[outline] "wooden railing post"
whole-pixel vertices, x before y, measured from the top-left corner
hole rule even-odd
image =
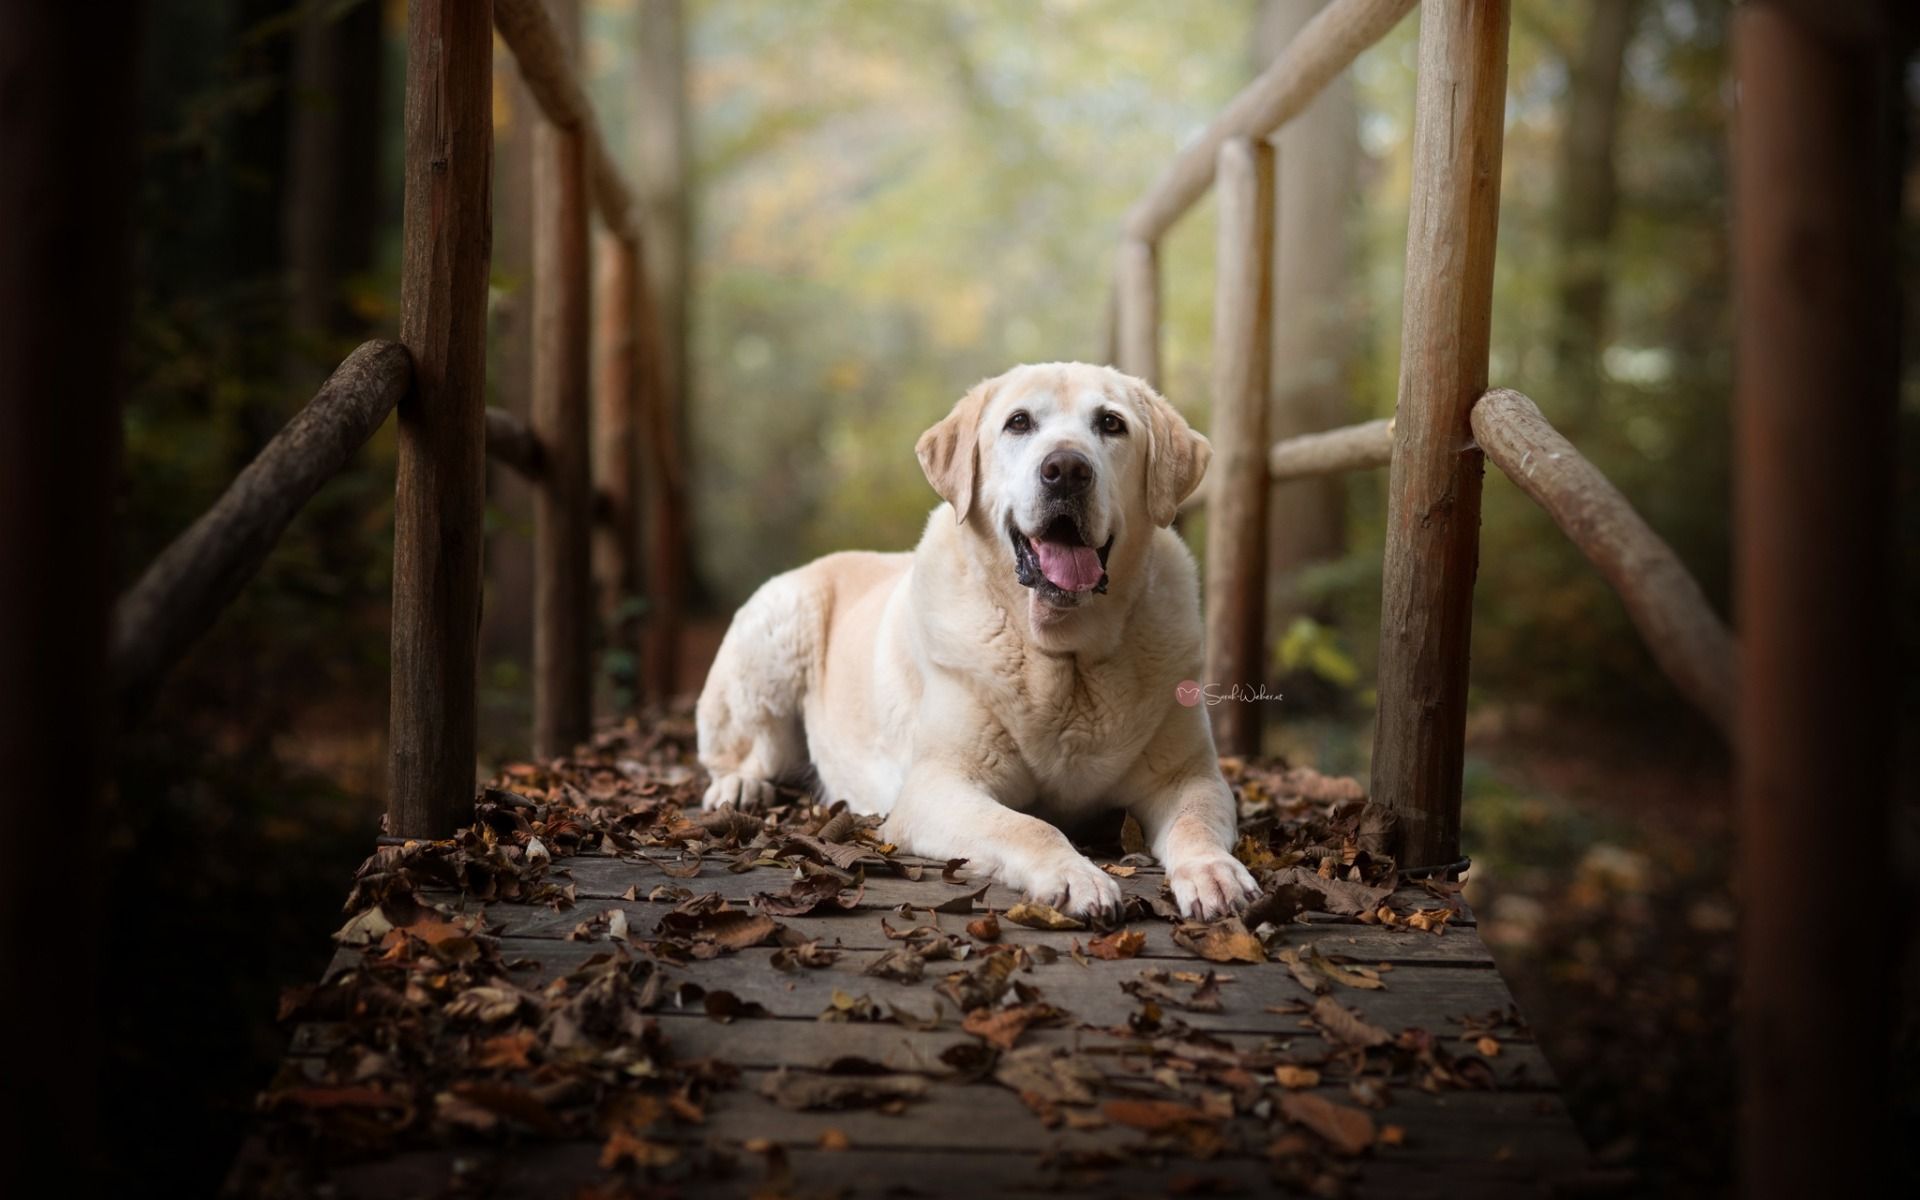
[[[633,621],[626,616],[626,606],[639,592],[637,497],[639,374],[636,298],[641,285],[636,244],[616,233],[607,233],[598,238],[599,277],[595,341],[593,476],[608,508],[594,524],[594,559],[601,623],[611,646],[634,653]]]
[[[644,583],[649,606],[644,627],[642,683],[645,696],[661,704],[671,699],[678,689],[681,611],[686,588],[688,532],[686,484],[678,438],[680,426],[665,373],[665,353],[661,345],[663,331],[652,304],[650,289],[643,287],[635,292],[635,326],[639,339],[639,408],[647,518]],[[644,259],[645,245],[636,245],[635,253]]]
[[[1735,600],[1742,663],[1735,716],[1739,927],[1740,1196],[1754,1198],[1865,1194],[1893,1176],[1905,1148],[1891,1084],[1901,956],[1888,948],[1885,923],[1862,915],[1897,911],[1894,804],[1899,711],[1896,547],[1899,265],[1897,246],[1899,61],[1909,6],[1880,3],[1809,5],[1763,2],[1740,6],[1732,32],[1737,93],[1733,149],[1733,271],[1737,312]],[[1847,887],[1808,886],[1810,851],[1838,834],[1846,840]]]
[[[1372,794],[1402,819],[1402,861],[1411,866],[1439,865],[1457,860],[1472,591],[1476,566],[1483,455],[1471,445],[1469,412],[1486,387],[1492,288],[1501,168],[1509,11],[1506,0],[1426,5],[1421,18],[1396,441],[1391,464],[1378,675],[1379,706],[1372,766]]]
[[[406,836],[445,836],[471,815],[475,776],[475,680],[481,589],[484,487],[485,317],[490,254],[491,92],[492,30],[490,0],[412,0],[408,6],[401,334],[416,366],[413,392],[400,404],[395,508],[388,833]]]
[[[1217,686],[1255,687],[1265,678],[1265,557],[1268,489],[1266,467],[1273,289],[1274,151],[1267,141],[1233,137],[1220,145],[1216,175],[1219,207],[1214,324],[1211,499],[1207,521],[1206,680]],[[1262,704],[1228,701],[1212,708],[1214,733],[1221,751],[1237,755],[1259,752]]]
[[[592,718],[591,622],[594,609],[591,580],[592,481],[588,449],[589,326],[590,318],[588,146],[584,125],[563,126],[543,119],[534,132],[533,222],[534,328],[531,424],[547,455],[547,470],[534,495],[534,753],[542,758],[565,754],[588,735]],[[578,0],[549,0],[556,30],[569,55],[578,41]]]
[[[1154,243],[1136,239],[1122,241],[1118,254],[1115,298],[1117,342],[1117,368],[1156,387],[1160,384],[1160,280],[1157,251]]]

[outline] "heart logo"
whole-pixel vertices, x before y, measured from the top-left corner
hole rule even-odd
[[[1202,687],[1197,681],[1187,680],[1176,685],[1176,700],[1185,707],[1193,707],[1200,702],[1202,695]]]

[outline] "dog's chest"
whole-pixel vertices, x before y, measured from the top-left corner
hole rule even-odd
[[[1060,666],[1029,672],[1007,725],[1036,784],[1041,802],[1076,807],[1101,799],[1116,781],[1136,762],[1163,715],[1155,709],[1136,672],[1118,665],[1091,669]]]

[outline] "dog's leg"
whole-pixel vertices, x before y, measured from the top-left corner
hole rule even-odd
[[[774,799],[777,782],[802,777],[807,766],[807,746],[801,706],[824,635],[820,604],[813,589],[794,572],[774,578],[760,588],[737,613],[717,653],[697,705],[698,757],[712,777],[702,801],[707,810],[729,803],[744,809],[761,808]]]
[[[1064,833],[1044,820],[1006,807],[990,791],[991,782],[972,777],[963,767],[922,760],[914,764],[882,834],[909,852],[930,858],[965,858],[971,869],[992,875],[996,880],[1070,916],[1117,915],[1123,897],[1116,881],[1075,849]]]
[[[1211,920],[1243,909],[1258,889],[1250,873],[1232,854],[1237,822],[1234,799],[1209,748],[1205,754],[1188,758],[1182,767],[1148,781],[1143,790],[1145,798],[1130,807],[1154,856],[1166,867],[1171,890],[1181,912],[1191,919]]]

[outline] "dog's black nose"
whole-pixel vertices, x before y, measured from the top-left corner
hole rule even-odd
[[[1086,456],[1076,451],[1062,449],[1051,452],[1044,459],[1040,468],[1041,479],[1049,492],[1060,495],[1071,495],[1085,491],[1091,484],[1093,477],[1093,465]]]

